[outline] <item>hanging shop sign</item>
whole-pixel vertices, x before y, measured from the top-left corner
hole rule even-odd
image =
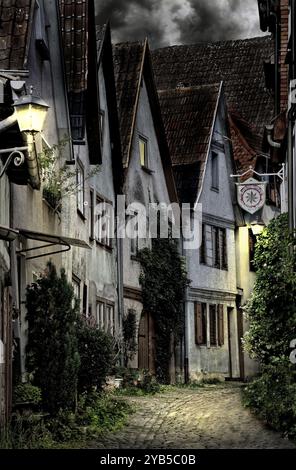
[[[248,213],[253,214],[257,212],[262,209],[265,204],[266,200],[266,183],[259,182],[259,181],[253,178],[250,178],[243,183],[237,183],[237,190],[238,202],[241,208]]]

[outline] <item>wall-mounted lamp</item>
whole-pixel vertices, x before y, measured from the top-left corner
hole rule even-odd
[[[252,231],[253,235],[257,236],[261,234],[263,231],[265,227],[265,224],[263,222],[259,222],[255,221],[251,223],[251,227],[250,227]]]
[[[34,95],[30,94],[22,97],[14,102],[14,107],[16,112],[16,116],[20,131],[26,133],[31,133],[33,134],[40,133],[43,129],[46,117],[49,107],[41,98],[33,96]]]
[[[1,127],[0,130],[1,132],[7,129],[17,123],[21,132],[25,136],[27,146],[0,150],[0,155],[9,153],[10,154],[0,174],[0,179],[4,175],[12,160],[14,159],[15,166],[19,166],[24,163],[25,159],[23,152],[28,151],[28,156],[27,160],[28,164],[28,169],[33,187],[39,189],[40,184],[34,138],[35,134],[40,133],[43,129],[46,117],[49,107],[41,98],[33,96],[31,87],[31,93],[21,97],[14,102],[14,114],[0,123]]]

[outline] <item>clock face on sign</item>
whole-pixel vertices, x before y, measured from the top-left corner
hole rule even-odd
[[[259,210],[264,206],[266,197],[266,187],[265,183],[260,183],[252,178],[243,183],[238,185],[238,201],[241,208],[247,212],[253,214]]]

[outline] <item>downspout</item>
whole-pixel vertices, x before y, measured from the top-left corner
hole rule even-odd
[[[34,189],[39,190],[41,185],[39,171],[38,161],[36,152],[35,139],[33,134],[26,132],[28,133],[24,133],[25,138],[28,149],[27,156],[26,160],[27,160],[28,171],[30,178],[30,182],[33,188]]]

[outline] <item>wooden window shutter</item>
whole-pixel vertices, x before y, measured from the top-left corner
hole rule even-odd
[[[226,229],[224,229],[222,233],[223,242],[222,253],[222,257],[223,269],[227,270],[228,268],[228,261],[227,244],[227,236]]]
[[[220,252],[221,254],[220,247],[220,231],[218,228],[214,228],[213,230],[214,234],[215,252],[215,267],[220,269],[221,267],[221,263],[220,258],[221,260]]]
[[[218,338],[219,346],[223,346],[224,344],[224,312],[223,305],[218,305]]]
[[[198,303],[195,303],[195,340],[197,345],[201,345],[204,344],[203,332],[202,319],[202,304]]]

